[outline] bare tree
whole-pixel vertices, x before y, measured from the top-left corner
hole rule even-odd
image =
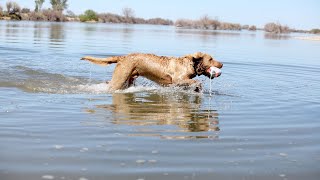
[[[76,16],[74,12],[70,10],[67,10],[66,15],[68,17],[75,18]]]
[[[21,8],[18,3],[14,2],[13,1],[12,13],[20,13],[21,12]]]
[[[11,1],[7,1],[6,6],[8,14],[9,13],[10,13],[13,6],[13,2]]]
[[[255,25],[251,25],[253,26],[250,26],[248,30],[251,31],[256,31],[257,29]]]
[[[9,14],[13,14],[18,13],[21,11],[21,7],[17,3],[12,1],[8,1],[6,4],[7,11]]]
[[[264,30],[267,32],[278,34],[283,33],[289,33],[290,31],[290,30],[288,26],[284,26],[279,23],[268,23],[264,26]]]
[[[0,16],[2,16],[3,10],[3,8],[0,4]]]
[[[205,16],[201,17],[199,21],[200,21],[199,24],[201,27],[199,28],[208,29],[209,29],[210,25],[210,17],[207,15],[203,15]]]
[[[122,13],[125,19],[126,23],[133,23],[134,14],[135,14],[133,9],[131,8],[126,7],[122,9]]]

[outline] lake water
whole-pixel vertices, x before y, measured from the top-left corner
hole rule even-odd
[[[12,22],[0,21],[0,180],[68,179],[73,180],[113,180],[136,179],[153,180],[172,179],[176,180],[249,179],[298,179],[317,180],[320,176],[320,42],[294,39],[295,34],[283,36],[272,36],[259,32],[220,32],[179,29],[163,26],[29,22]],[[197,77],[204,85],[203,93],[195,93],[177,88],[162,88],[145,79],[138,79],[136,87],[114,94],[107,93],[105,81],[110,80],[114,66],[101,67],[79,60],[82,56],[89,55],[103,57],[139,52],[152,53],[159,55],[178,56],[193,53],[199,51],[209,53],[224,64],[222,75],[212,81],[213,89],[209,93],[209,80],[204,77]]]

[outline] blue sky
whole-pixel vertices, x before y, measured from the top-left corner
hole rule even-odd
[[[272,22],[280,22],[281,24],[285,24],[293,28],[302,29],[320,28],[320,0],[271,0],[265,1],[243,0],[156,0],[89,0],[69,0],[69,9],[78,14],[83,12],[88,9],[92,9],[98,12],[110,12],[120,14],[123,7],[129,7],[135,10],[135,16],[146,18],[159,17],[168,18],[174,20],[181,18],[185,18],[196,19],[206,14],[213,18],[217,17],[218,20],[243,24],[257,25],[259,27],[263,27],[265,23]],[[34,8],[34,0],[15,0],[23,7]],[[48,8],[51,7],[50,0],[45,0],[44,8]],[[6,0],[0,0],[0,3],[4,8]]]

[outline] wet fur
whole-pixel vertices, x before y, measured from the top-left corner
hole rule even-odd
[[[120,90],[126,88],[132,84],[134,79],[140,76],[142,76],[159,84],[163,86],[175,85],[180,86],[194,86],[197,90],[201,90],[201,82],[191,79],[198,75],[204,75],[210,78],[210,74],[206,71],[212,66],[214,66],[218,68],[222,68],[223,64],[215,60],[209,55],[201,52],[196,52],[198,53],[188,55],[181,57],[177,57],[159,56],[152,54],[135,53],[124,56],[116,56],[105,58],[98,58],[87,56],[82,58],[81,60],[86,60],[94,63],[100,65],[107,65],[117,63],[117,64],[114,70],[112,78],[109,84],[110,91]]]

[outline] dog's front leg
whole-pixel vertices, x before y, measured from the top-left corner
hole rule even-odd
[[[183,87],[185,89],[187,89],[194,88],[194,91],[199,92],[202,90],[202,85],[199,81],[192,79],[188,79],[180,81],[175,84],[176,86]]]

